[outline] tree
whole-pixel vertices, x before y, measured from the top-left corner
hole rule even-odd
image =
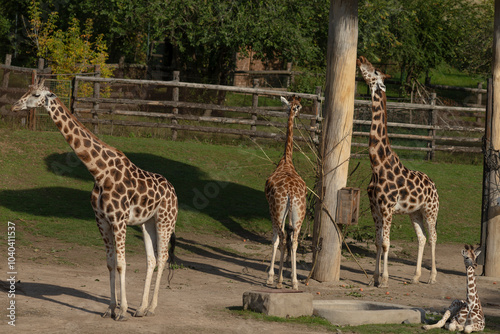
[[[320,25],[317,20],[311,20],[316,14],[317,8],[325,8],[325,0],[306,2],[297,0],[275,1],[236,1],[218,0],[201,2],[196,0],[175,0],[169,2],[169,12],[175,13],[167,23],[165,40],[172,44],[175,50],[175,59],[176,67],[197,77],[211,77],[215,83],[226,84],[230,83],[231,73],[235,66],[235,54],[239,51],[245,51],[247,47],[255,51],[257,57],[273,61],[280,60],[284,63],[291,61],[304,64],[311,62],[323,62],[324,54],[318,44],[313,42],[317,39]]]
[[[79,20],[74,18],[69,22],[69,26],[67,30],[57,29],[58,14],[54,12],[48,17],[47,21],[43,22],[38,0],[33,0],[29,9],[30,17],[30,28],[28,32],[28,36],[32,41],[37,51],[37,56],[46,59],[51,67],[53,73],[60,75],[65,74],[75,75],[81,73],[87,73],[95,71],[95,66],[99,66],[101,77],[110,77],[112,73],[111,69],[106,63],[107,58],[106,45],[103,40],[103,35],[93,36],[92,20],[88,19],[85,24],[82,31]],[[87,87],[81,87],[89,93],[92,88],[90,85]]]
[[[491,45],[491,38],[484,38],[492,28],[492,1],[443,0],[439,1],[431,0],[361,0],[359,11],[360,27],[359,52],[367,57],[380,61],[390,61],[398,63],[408,82],[444,62],[454,65],[459,65],[460,69],[469,70],[483,68],[488,61],[488,54],[486,45]]]
[[[316,191],[320,197],[316,208],[313,241],[316,248],[314,255],[315,267],[312,278],[321,281],[338,281],[340,273],[340,268],[342,237],[335,220],[338,190],[346,186],[348,173],[348,164],[350,156],[353,121],[358,25],[357,1],[349,0],[331,0],[328,38],[327,69],[327,76],[325,94],[325,118],[323,124],[321,151],[320,181]]]

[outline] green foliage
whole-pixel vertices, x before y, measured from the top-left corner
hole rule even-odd
[[[314,94],[316,93],[316,87],[321,87],[323,92],[324,90],[326,77],[325,72],[320,69],[312,70],[308,70],[304,68],[302,73],[294,75],[294,79],[289,88],[289,91]]]
[[[464,69],[472,71],[486,68],[489,61],[487,50],[491,43],[492,31],[488,27],[492,26],[492,1],[440,0],[392,0],[388,1],[374,0],[360,1],[359,14],[359,27],[360,31],[358,45],[359,53],[373,59],[386,62],[390,61],[398,63],[406,74],[407,82],[444,62],[460,65]],[[472,56],[476,51],[480,51]]]
[[[40,9],[40,4],[37,0],[33,0],[30,5],[29,11],[30,15],[30,25],[29,36],[35,45],[37,50],[37,56],[46,58],[52,68],[53,73],[60,75],[87,73],[94,71],[95,66],[99,66],[102,77],[110,77],[112,73],[111,68],[105,63],[108,57],[106,44],[103,39],[103,35],[93,36],[93,20],[87,19],[82,30],[79,19],[72,18],[69,23],[68,29],[64,30],[57,28],[57,22],[59,18],[57,12],[52,12],[45,23],[42,19],[42,13]],[[88,96],[92,89],[91,85],[82,88]],[[64,78],[69,79],[66,75]]]

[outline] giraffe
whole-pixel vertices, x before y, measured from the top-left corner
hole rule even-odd
[[[175,243],[175,225],[178,209],[177,197],[174,188],[163,176],[142,170],[136,166],[120,151],[104,143],[91,132],[71,113],[54,93],[44,86],[44,80],[40,79],[12,106],[12,112],[38,107],[44,107],[65,139],[96,181],[90,198],[98,227],[105,245],[110,281],[111,298],[109,307],[102,316],[111,317],[116,320],[126,320],[128,305],[126,295],[125,277],[126,271],[125,250],[126,226],[141,226],[143,234],[147,259],[147,271],[142,301],[134,316],[153,315],[157,304],[161,278],[165,264],[169,256],[169,241],[171,245],[171,256]],[[149,294],[153,273],[157,265],[158,269],[153,297],[148,306]],[[116,312],[117,302],[115,287],[116,272],[118,273],[120,284],[120,309]]]
[[[287,126],[286,142],[284,155],[279,162],[277,167],[267,180],[265,186],[265,193],[269,206],[271,216],[273,232],[273,247],[270,268],[268,274],[267,284],[272,286],[274,279],[274,265],[277,248],[279,244],[281,253],[280,258],[279,276],[277,288],[282,288],[283,274],[282,276],[285,248],[285,241],[291,249],[292,285],[293,289],[298,290],[298,284],[296,272],[296,252],[298,244],[298,237],[300,230],[306,211],[306,195],[307,191],[306,184],[296,171],[294,167],[292,159],[293,149],[293,133],[294,119],[302,108],[300,103],[301,99],[293,96],[290,102],[281,96],[282,103],[288,107],[289,115]],[[285,240],[285,228],[290,239]],[[285,227],[287,214],[289,219],[289,224]]]
[[[454,300],[450,306],[446,311],[442,319],[434,325],[426,325],[422,327],[427,330],[435,328],[441,328],[444,324],[448,330],[453,331],[458,330],[466,333],[470,333],[474,331],[483,331],[485,327],[485,320],[480,301],[477,292],[477,288],[475,274],[475,269],[477,265],[476,259],[481,252],[478,247],[475,251],[474,246],[466,244],[461,253],[463,257],[467,275],[467,296],[466,300]],[[448,323],[446,323],[448,319],[452,320]]]
[[[425,174],[419,171],[410,170],[403,165],[397,155],[391,148],[387,131],[387,115],[384,79],[390,77],[376,69],[366,58],[361,57],[356,61],[364,78],[371,90],[372,100],[372,116],[369,143],[369,154],[372,171],[372,178],[367,190],[370,201],[370,207],[375,224],[377,253],[375,269],[372,283],[379,287],[388,287],[388,255],[390,244],[390,230],[393,214],[409,214],[412,223],[418,239],[418,254],[415,273],[412,279],[412,283],[419,283],[423,253],[426,242],[424,226],[424,219],[426,223],[428,236],[431,247],[431,271],[428,283],[432,284],[436,282],[435,246],[437,238],[436,223],[439,206],[438,194],[434,182]],[[382,278],[380,281],[380,269],[383,251],[383,262],[384,261]]]

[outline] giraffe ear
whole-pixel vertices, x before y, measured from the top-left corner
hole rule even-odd
[[[475,250],[474,253],[477,258],[481,252],[481,251],[479,248]]]
[[[287,99],[282,96],[281,95],[280,99],[283,105],[289,106],[289,103]]]

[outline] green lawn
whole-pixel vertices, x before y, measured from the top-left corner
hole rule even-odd
[[[140,167],[165,175],[175,186],[179,198],[180,213],[177,225],[177,232],[228,233],[257,240],[270,231],[268,208],[263,191],[265,180],[273,170],[282,153],[281,149],[274,146],[260,148],[248,140],[238,146],[216,145],[190,141],[175,142],[157,139],[114,137],[104,136],[103,140],[125,152],[130,159]],[[30,233],[52,237],[73,243],[101,246],[102,242],[94,221],[93,214],[89,201],[93,180],[85,168],[76,158],[60,134],[56,132],[33,132],[25,130],[0,129],[0,171],[2,178],[0,185],[0,218],[3,224],[16,220]],[[438,220],[438,242],[478,243],[480,239],[480,219],[482,166],[474,165],[433,163],[410,160],[402,161],[408,168],[420,170],[428,174],[436,183],[440,197],[440,210]],[[351,170],[360,165],[349,180],[349,185],[362,188],[361,213],[359,225],[348,227],[347,234],[367,241],[373,238],[374,230],[365,189],[370,179],[370,166],[367,158],[350,161]],[[396,216],[393,221],[392,240],[415,240],[415,234],[407,216]],[[296,167],[311,188],[314,183],[314,166],[301,152],[296,152],[294,158]],[[140,245],[140,229],[130,228],[132,235],[126,242]]]

